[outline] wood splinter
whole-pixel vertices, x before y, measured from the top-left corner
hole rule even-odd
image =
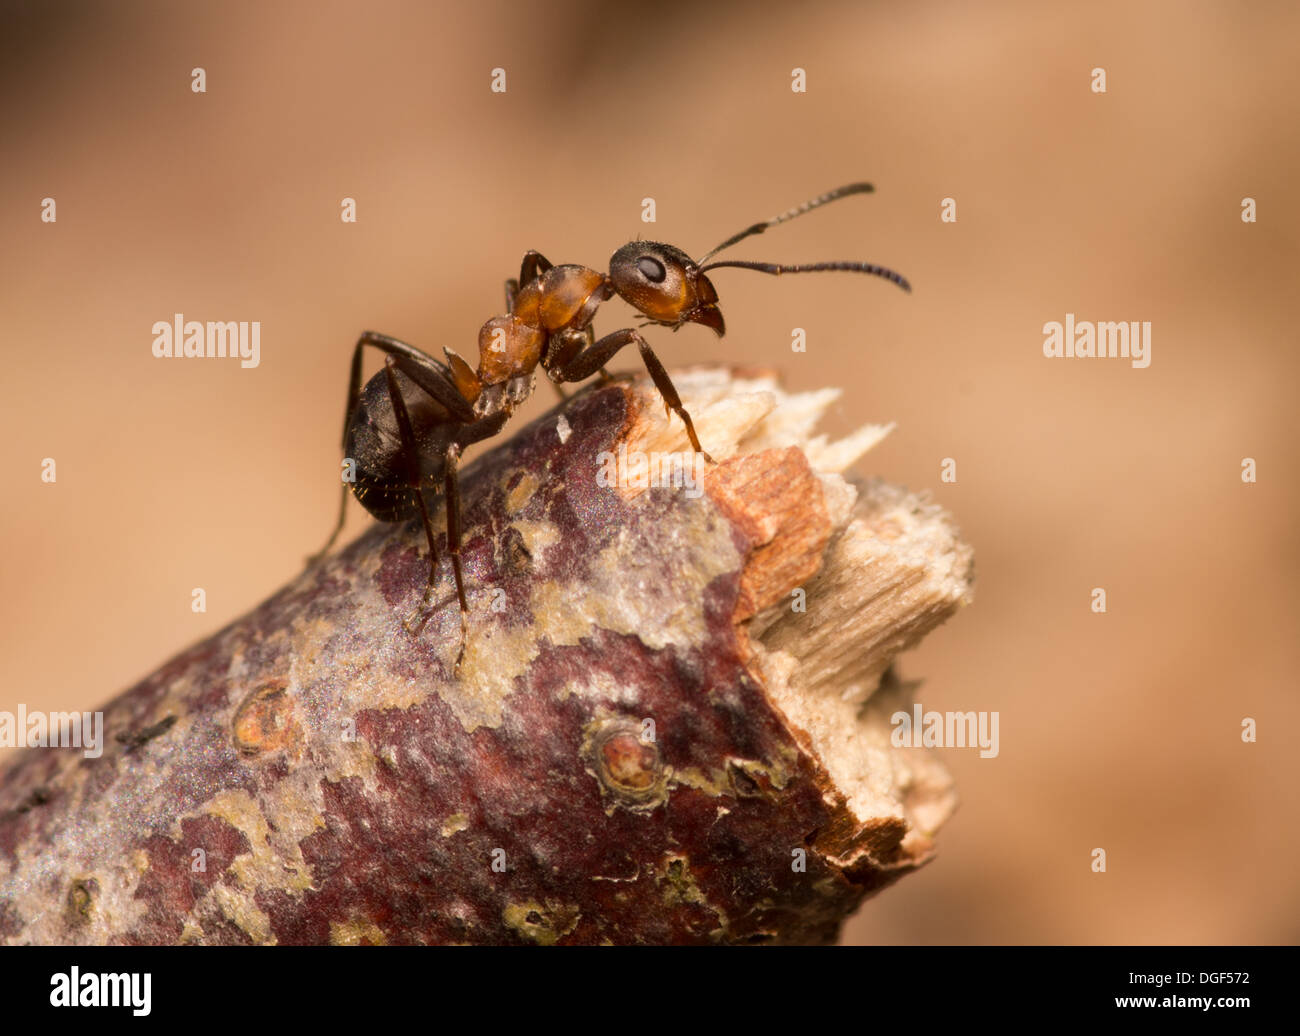
[[[97,759],[69,749],[19,751],[0,777],[0,940],[11,943],[827,943],[862,900],[926,861],[956,799],[948,773],[926,750],[891,746],[889,715],[910,706],[910,689],[893,677],[892,660],[971,599],[972,555],[939,507],[884,482],[849,483],[841,473],[890,430],[872,425],[836,442],[812,431],[837,391],[786,394],[771,375],[707,367],[672,375],[716,464],[697,467],[679,419],[667,419],[649,378],[593,385],[462,470],[463,564],[471,618],[459,678],[452,675],[462,631],[455,592],[442,574],[427,623],[414,635],[402,623],[427,589],[426,542],[417,524],[378,525],[228,627],[173,659],[103,709],[108,745]],[[675,472],[676,485],[650,487],[650,473]]]

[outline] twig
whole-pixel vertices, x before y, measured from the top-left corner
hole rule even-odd
[[[402,630],[426,580],[423,539],[412,526],[379,525],[222,631],[175,658],[103,709],[110,743],[99,759],[71,751],[25,750],[4,775],[0,795],[0,938],[19,943],[823,942],[864,898],[924,862],[955,800],[946,772],[923,751],[891,748],[887,716],[909,698],[890,662],[970,598],[971,556],[939,509],[881,482],[855,488],[838,474],[889,430],[872,426],[836,443],[811,432],[835,392],[786,395],[771,377],[708,369],[673,376],[717,466],[703,469],[703,484],[642,489],[636,460],[686,446],[646,380],[611,383],[577,395],[465,469],[465,568],[472,613],[462,673],[452,676],[461,627],[448,574],[435,612],[417,636]],[[604,485],[625,457],[624,484]]]

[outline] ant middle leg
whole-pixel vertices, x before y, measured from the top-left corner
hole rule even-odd
[[[633,343],[637,344],[642,360],[664,402],[666,410],[677,414],[685,426],[689,440],[694,450],[704,456],[707,461],[714,463],[713,459],[701,446],[689,414],[683,406],[666,370],[642,335],[633,328],[612,332],[568,359],[558,371],[559,381],[579,381],[599,371],[622,348]]]

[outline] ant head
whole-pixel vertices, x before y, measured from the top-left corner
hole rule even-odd
[[[695,322],[711,328],[720,336],[726,332],[723,317],[717,306],[718,296],[711,282],[688,255],[676,247],[651,241],[633,241],[619,249],[610,260],[610,282],[618,295],[652,321],[676,327],[685,322]]]
[[[852,272],[881,277],[910,292],[908,281],[892,269],[861,261],[839,261],[792,264],[732,260],[709,263],[709,259],[739,242],[841,198],[874,191],[871,183],[857,182],[832,190],[770,219],[756,223],[736,233],[697,261],[673,246],[647,241],[634,241],[620,248],[611,258],[609,282],[615,292],[654,323],[679,327],[685,322],[696,322],[712,328],[720,337],[725,331],[716,291],[706,274],[709,270],[723,267],[747,269],[772,275],[834,271]]]

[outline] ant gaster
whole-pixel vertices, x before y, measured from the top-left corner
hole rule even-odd
[[[608,274],[579,265],[553,265],[536,251],[525,253],[518,279],[506,282],[506,313],[486,321],[479,333],[480,358],[477,371],[452,349],[444,348],[446,364],[399,339],[366,331],[354,347],[343,429],[343,453],[355,462],[352,492],[373,517],[389,523],[420,517],[429,548],[430,568],[420,613],[426,619],[437,581],[438,555],[427,493],[442,490],[446,509],[447,542],[461,614],[461,639],[455,667],[458,671],[467,645],[468,609],[460,555],[462,531],[458,471],[462,449],[498,433],[516,408],[532,394],[539,364],[563,397],[562,383],[580,381],[600,372],[619,350],[634,343],[666,407],[682,420],[692,448],[709,459],[665,369],[639,330],[627,327],[596,340],[591,322],[600,305],[617,294],[647,319],[639,327],[657,324],[676,330],[687,323],[700,323],[723,336],[725,327],[716,291],[706,271],[730,266],[771,274],[844,271],[881,276],[910,292],[908,281],[889,269],[862,262],[824,262],[796,265],[741,261],[706,263],[711,257],[742,240],[840,198],[874,190],[869,183],[854,183],[830,191],[771,219],[748,226],[696,261],[675,246],[649,241],[631,241],[613,254]],[[361,386],[362,356],[367,346],[387,354],[383,370]],[[345,480],[336,528],[324,548],[309,563],[326,556],[343,528],[349,484]]]

